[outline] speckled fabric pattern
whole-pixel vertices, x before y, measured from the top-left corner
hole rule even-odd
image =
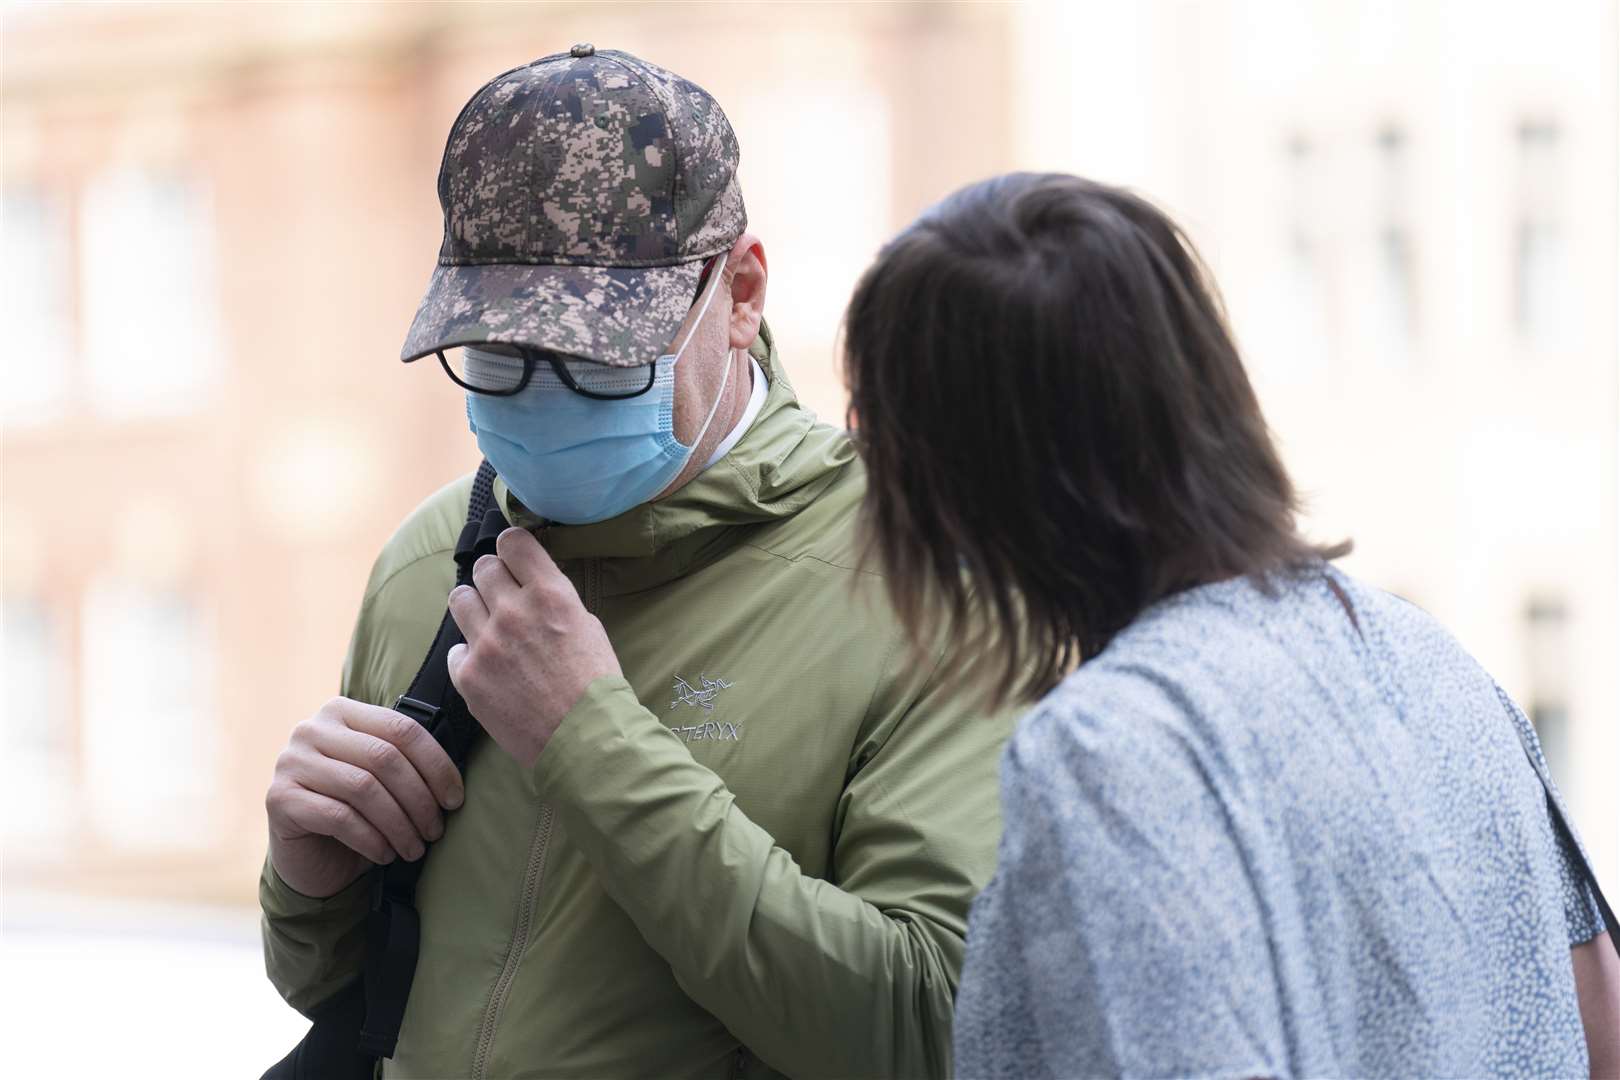
[[[698,85],[627,53],[584,45],[505,72],[482,87],[463,108],[448,137],[438,180],[445,227],[438,263],[400,354],[407,361],[459,344],[508,343],[552,350],[611,366],[640,366],[657,358],[687,314],[704,261],[727,252],[746,227],[746,213],[737,177],[741,151],[720,104]]]
[[[1529,724],[1448,633],[1419,609],[1324,566],[1282,583],[1273,597],[1242,580],[1192,590],[1153,607],[1024,718],[1003,759],[1004,834],[997,873],[973,909],[954,1029],[960,1077],[1586,1076],[1587,1063],[1568,950],[1600,933],[1603,924],[1581,875],[1581,854],[1557,842],[1542,785],[1515,727]],[[1327,582],[1338,581],[1359,618],[1360,635]]]

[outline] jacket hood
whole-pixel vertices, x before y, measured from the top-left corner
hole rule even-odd
[[[496,478],[495,498],[512,523],[532,530],[558,562],[583,559],[604,559],[603,588],[609,594],[645,588],[682,575],[718,557],[736,540],[739,528],[790,517],[815,501],[856,456],[845,432],[822,423],[799,402],[784,369],[768,326],[764,322],[750,351],[769,381],[766,401],[749,429],[727,455],[671,494],[604,521],[582,525],[552,524],[535,516]]]

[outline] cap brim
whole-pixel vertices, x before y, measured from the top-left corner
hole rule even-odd
[[[670,344],[692,305],[704,259],[670,266],[625,268],[567,265],[500,264],[436,266],[403,348],[400,359],[407,362],[452,346],[496,342],[556,351],[618,368],[652,363]]]

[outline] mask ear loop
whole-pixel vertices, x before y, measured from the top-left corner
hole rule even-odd
[[[721,386],[702,427],[689,448],[689,453],[694,452],[701,443],[711,425],[720,403],[724,400],[726,388],[729,382],[729,375],[734,363],[734,354],[733,350],[728,350],[724,374]]]
[[[720,403],[724,398],[734,358],[734,350],[728,349],[726,363],[722,383],[703,425],[691,444],[686,447],[689,456],[700,445],[711,425]],[[671,361],[671,369],[678,363],[707,313],[710,304],[718,291],[717,284],[722,274],[716,272],[707,297],[686,338]]]
[[[722,275],[715,271],[708,289],[708,293],[698,314],[681,345],[671,359],[669,366],[673,367],[681,358],[687,346],[691,341],[706,315],[708,309],[718,291],[718,283]]]

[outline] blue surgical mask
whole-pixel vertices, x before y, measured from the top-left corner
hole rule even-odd
[[[729,380],[730,363],[704,424],[690,445],[681,443],[673,433],[675,370],[718,289],[712,286],[690,333],[675,354],[658,357],[651,389],[635,398],[595,401],[566,387],[548,364],[538,364],[524,389],[511,396],[467,393],[467,416],[481,452],[525,507],[548,520],[566,524],[585,524],[609,519],[655,498],[681,473],[712,422]],[[469,348],[466,357],[467,367],[522,364],[513,356]],[[637,386],[646,384],[645,368],[623,372],[622,379]],[[613,379],[617,373],[602,371],[597,378]]]

